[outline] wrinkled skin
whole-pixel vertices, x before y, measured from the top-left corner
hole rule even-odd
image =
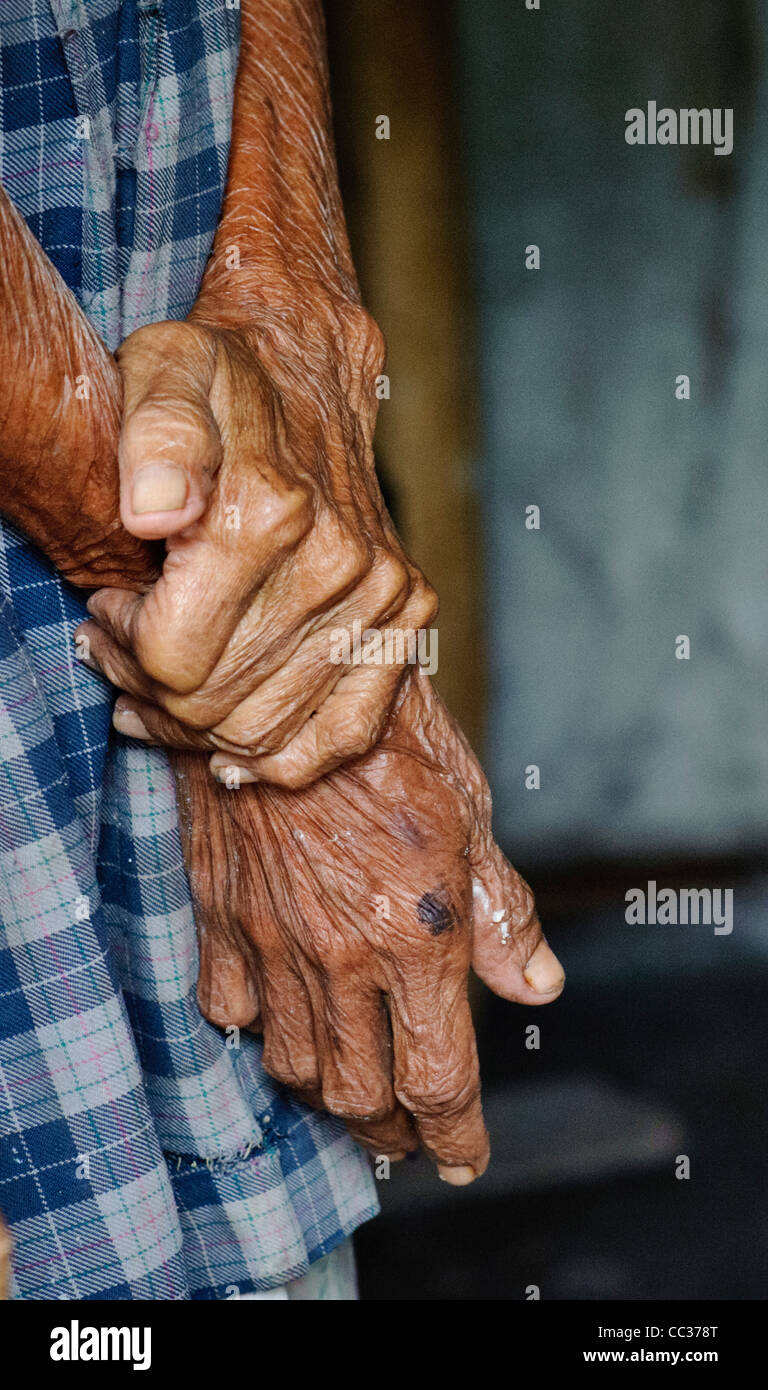
[[[384,507],[374,469],[372,442],[384,352],[382,334],[363,308],[349,247],[334,156],[322,14],[318,0],[244,0],[227,190],[217,233],[196,304],[185,324],[150,325],[127,339],[117,353],[126,389],[120,449],[122,523],[137,537],[170,539],[161,581],[146,595],[98,593],[88,605],[102,630],[88,629],[94,655],[114,682],[152,704],[132,707],[150,733],[171,742],[180,722],[201,732],[198,748],[225,750],[212,766],[237,759],[243,776],[297,788],[373,746],[381,733],[404,669],[396,664],[348,669],[329,661],[330,633],[359,619],[362,629],[393,624],[406,635],[433,621],[436,596],[404,552]],[[160,501],[170,511],[147,510]]]
[[[210,807],[194,774],[194,762],[176,764],[202,950],[200,997],[204,1012],[223,1026],[236,1024],[264,1031],[264,1067],[278,1079],[349,1122],[352,1132],[374,1151],[399,1156],[420,1142],[445,1170],[483,1172],[488,1160],[473,1028],[467,997],[469,963],[497,994],[526,1003],[544,1003],[558,992],[563,980],[557,971],[552,994],[536,994],[522,974],[542,936],[530,892],[491,838],[488,786],[471,751],[423,673],[408,676],[389,728],[375,750],[299,793],[263,786],[256,794],[221,788],[218,794],[224,822],[209,823]]]
[[[492,990],[529,1004],[550,1002],[562,988],[562,973],[542,939],[529,892],[492,841],[488,792],[476,761],[424,675],[410,673],[377,749],[300,792],[259,784],[234,790],[213,783],[200,753],[172,754],[178,780],[183,838],[201,938],[200,1004],[213,1021],[255,1026],[260,1010],[268,1068],[353,1116],[353,1133],[377,1153],[401,1154],[414,1144],[413,1114],[422,1138],[451,1181],[464,1181],[483,1169],[488,1147],[479,1110],[474,1042],[465,993],[469,959]],[[76,582],[88,587],[115,580],[115,563],[137,588],[150,585],[157,573],[155,553],[120,528],[116,451],[120,401],[118,371],[39,247],[0,189],[0,255],[16,271],[0,282],[0,365],[13,387],[0,420],[0,472],[9,482],[2,506]],[[94,387],[86,414],[74,395],[46,388],[46,382],[71,380],[86,369]],[[388,995],[398,1048],[392,1055],[380,1003]],[[311,864],[293,831],[310,836]],[[270,984],[280,977],[293,983],[286,993]],[[389,898],[388,920],[375,912]]]
[[[405,555],[384,510],[371,458],[376,376],[381,364],[380,336],[363,310],[347,307],[343,316],[326,303],[327,328],[321,333],[314,313],[315,342],[298,345],[283,325],[213,330],[193,322],[153,325],[132,335],[117,353],[127,391],[121,442],[123,520],[141,535],[167,529],[167,513],[136,517],[129,505],[137,470],[155,469],[146,460],[177,457],[194,476],[199,462],[210,488],[202,517],[170,537],[161,579],[144,595],[103,589],[88,601],[96,622],[83,626],[94,658],[115,685],[145,699],[130,706],[158,741],[173,742],[181,723],[200,731],[198,748],[224,750],[251,777],[297,788],[374,746],[402,676],[403,665],[345,667],[329,661],[332,631],[359,621],[363,630],[389,623],[413,635],[436,614],[435,595]]]
[[[104,669],[129,687],[137,653],[151,665],[151,702],[121,698],[119,709],[143,716],[145,732],[183,750],[215,747],[262,781],[236,790],[216,786],[199,751],[175,754],[182,832],[201,936],[200,1006],[214,1021],[262,1028],[267,1069],[349,1119],[354,1133],[376,1152],[399,1155],[421,1140],[450,1182],[470,1181],[488,1162],[466,981],[470,960],[493,990],[526,1003],[548,1003],[562,988],[562,971],[542,939],[529,892],[491,841],[489,797],[479,766],[423,674],[386,670],[366,668],[343,676],[315,658],[331,627],[396,612],[398,627],[429,622],[434,599],[399,547],[373,477],[371,378],[380,362],[380,341],[360,308],[334,181],[317,177],[317,166],[332,165],[326,137],[312,115],[319,28],[315,0],[248,0],[243,6],[244,65],[237,81],[249,120],[235,134],[224,217],[197,305],[188,323],[144,329],[121,349],[127,393],[121,450],[123,516],[140,535],[121,527],[117,448],[123,398],[117,368],[4,195],[0,199],[0,363],[10,388],[0,409],[3,507],[74,583],[133,591],[95,600],[95,611],[110,631],[87,628]],[[164,461],[188,470],[177,524],[128,510],[136,471],[168,446]],[[279,84],[290,121],[270,162],[276,108],[263,93],[269,80]],[[234,284],[221,253],[229,236],[243,245],[243,274]],[[158,590],[152,590],[162,559],[150,542],[160,534],[173,537]],[[89,401],[77,400],[72,384],[84,372],[92,382]],[[237,506],[248,525],[229,533],[226,507]],[[165,396],[156,364],[164,351],[169,387]],[[261,66],[251,90],[248,58],[255,53]],[[302,197],[285,212],[292,177]],[[289,240],[275,232],[280,215],[288,216]],[[165,634],[174,643],[175,665],[166,662]],[[188,526],[183,507],[202,508]]]

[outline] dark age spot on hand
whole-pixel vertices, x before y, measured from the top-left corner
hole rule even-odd
[[[438,892],[428,892],[423,895],[418,904],[417,913],[419,921],[427,925],[430,934],[436,936],[453,929],[456,919],[450,899],[446,894]]]

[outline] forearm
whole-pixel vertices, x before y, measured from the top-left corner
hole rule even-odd
[[[125,532],[119,521],[119,486],[116,457],[121,405],[121,387],[118,368],[14,206],[0,186],[0,252],[3,268],[0,284],[0,484],[2,514],[19,526],[72,583],[87,587],[115,584],[138,589],[153,581],[159,570],[151,547]]]
[[[230,327],[253,337],[263,362],[290,398],[325,417],[332,396],[352,411],[367,444],[371,445],[376,412],[375,382],[383,364],[384,346],[379,330],[362,307],[349,245],[335,161],[322,10],[319,0],[242,0],[242,38],[235,97],[227,190],[221,218],[198,299],[190,318],[217,328]]]
[[[242,29],[226,199],[199,302],[244,302],[290,313],[298,298],[313,294],[320,287],[343,302],[360,302],[349,248],[334,155],[322,8],[318,0],[242,0]]]

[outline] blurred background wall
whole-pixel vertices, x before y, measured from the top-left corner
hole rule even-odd
[[[384,1217],[358,1238],[365,1297],[521,1298],[532,1283],[548,1298],[763,1297],[768,1266],[764,999],[768,976],[765,851],[768,834],[768,9],[758,0],[542,0],[539,12],[513,0],[328,0],[332,79],[343,188],[364,295],[388,337],[391,398],[382,403],[376,442],[380,469],[402,535],[441,593],[439,687],[485,757],[500,842],[531,879],[570,980],[563,1001],[539,1014],[540,1047],[526,1048],[527,1013],[486,996],[476,1011],[494,1164],[477,1188],[448,1196],[418,1164],[382,1186]],[[663,885],[734,887],[736,928],[729,938],[696,928],[627,928],[624,892],[654,876]],[[730,158],[699,147],[627,147],[624,113],[651,100],[668,107],[733,107],[736,145]],[[692,1157],[691,1183],[673,1177],[678,1153]],[[526,247],[540,246],[541,269],[526,269]],[[691,400],[675,399],[679,375],[690,377]],[[541,790],[525,789],[529,765],[540,767]],[[377,116],[390,117],[390,139],[376,140]],[[678,636],[690,638],[690,661],[675,658]],[[540,530],[526,529],[529,506],[540,508]]]
[[[483,496],[487,536],[488,633],[491,682],[489,759],[501,834],[535,859],[724,850],[765,843],[768,820],[766,525],[768,518],[768,238],[766,234],[766,6],[741,0],[545,3],[538,14],[508,0],[467,0],[457,7],[460,82],[476,256],[484,412]],[[729,158],[700,147],[631,147],[624,142],[625,111],[654,99],[660,107],[734,107],[736,148]],[[526,271],[522,253],[530,242],[541,246],[541,271]],[[541,792],[525,791],[524,767],[541,764]],[[525,530],[525,508],[541,506],[541,532]],[[690,636],[691,661],[675,659],[676,635]],[[691,401],[675,399],[677,375],[691,377]]]

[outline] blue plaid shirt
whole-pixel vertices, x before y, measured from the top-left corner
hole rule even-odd
[[[338,1121],[305,1109],[263,1072],[260,1043],[246,1034],[234,1048],[200,1016],[196,1001],[197,943],[179,836],[172,775],[164,755],[111,733],[111,690],[73,657],[72,631],[85,615],[83,599],[7,524],[0,537],[0,1204],[15,1238],[14,1296],[27,1298],[158,1299],[217,1298],[272,1287],[300,1276],[377,1209],[369,1167]],[[213,239],[225,182],[240,13],[225,0],[2,0],[0,7],[0,175],[4,186],[110,349],[143,323],[185,316],[193,302]]]

